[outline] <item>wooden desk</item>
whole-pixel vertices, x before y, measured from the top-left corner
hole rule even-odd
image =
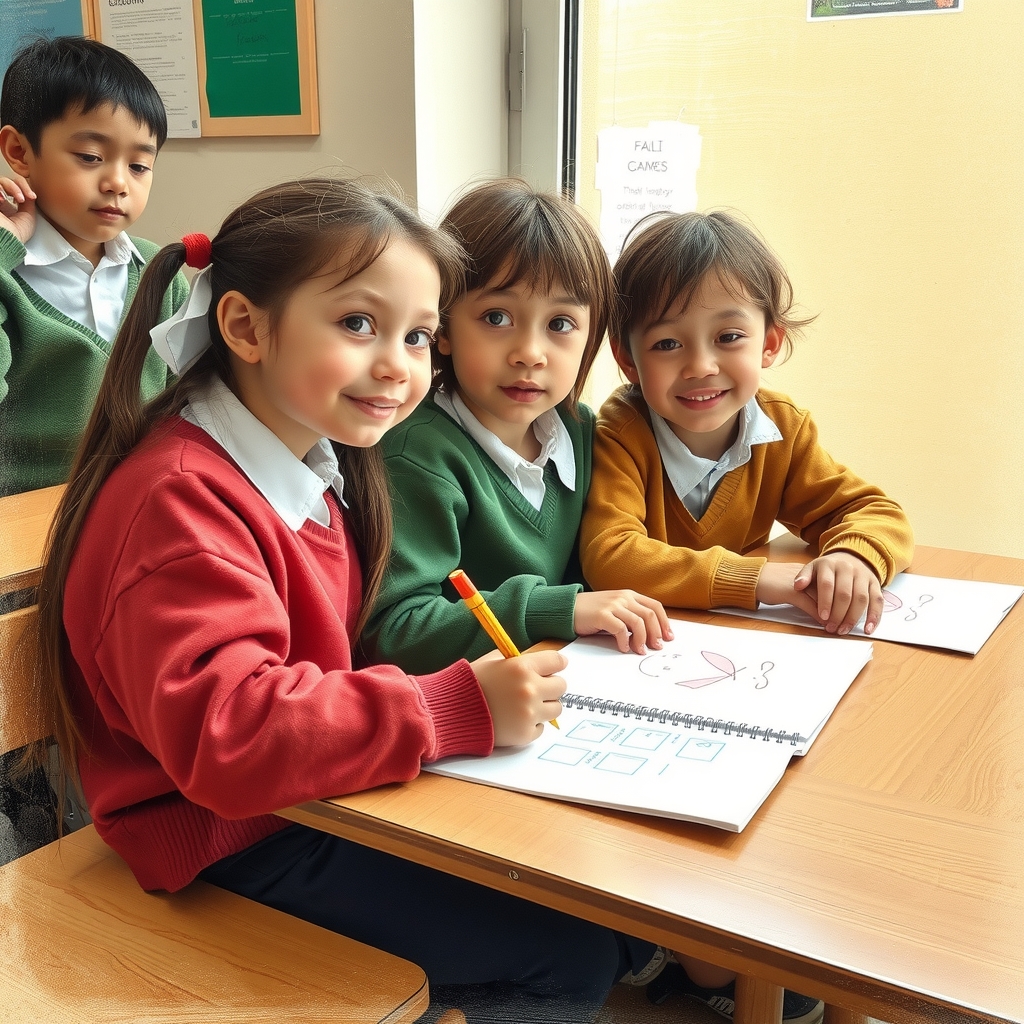
[[[41,574],[43,549],[48,529],[58,502],[64,491],[64,484],[8,496],[0,498],[0,595],[38,586]]]
[[[737,835],[702,826],[567,804],[426,774],[414,781],[290,809],[284,816],[722,964],[748,976],[826,999],[826,1003],[893,1022],[1024,1021],[1024,604],[1022,600],[975,658],[875,641],[874,658],[852,687],[806,758],[798,759],[743,833]],[[913,572],[1024,584],[1024,561],[920,547]],[[765,624],[699,613],[696,619],[759,629]],[[771,558],[798,561],[792,545],[774,543]]]

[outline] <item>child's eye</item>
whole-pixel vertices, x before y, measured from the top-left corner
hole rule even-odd
[[[143,174],[148,172],[152,169],[147,165],[138,163],[134,163],[130,165],[132,171],[138,174]]]
[[[81,160],[86,163],[93,164],[101,162],[101,157],[95,154],[87,153],[76,153],[75,155]]]
[[[362,315],[352,315],[343,319],[341,322],[345,328],[353,333],[363,335],[371,335],[373,332],[373,325],[369,317]]]
[[[510,326],[512,322],[508,314],[498,310],[492,310],[485,313],[483,317],[484,321],[491,326],[498,327]]]
[[[665,338],[654,343],[651,347],[653,351],[669,351],[680,347],[678,342],[674,339],[670,338]]]
[[[560,316],[552,319],[549,324],[549,329],[556,333],[569,333],[576,329],[577,326],[574,321],[567,317]]]
[[[432,333],[424,329],[418,329],[406,335],[405,344],[412,348],[427,348],[433,340]]]
[[[743,334],[736,332],[727,332],[719,336],[718,342],[728,344],[740,340],[745,336]]]

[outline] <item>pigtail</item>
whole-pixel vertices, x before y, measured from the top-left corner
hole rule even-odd
[[[345,482],[346,495],[350,497],[345,517],[352,531],[361,562],[362,582],[362,602],[353,637],[358,639],[369,618],[383,582],[387,567],[393,536],[393,520],[388,478],[380,445],[367,448],[356,448],[334,443],[334,447]]]
[[[141,397],[142,370],[151,345],[149,331],[160,319],[163,296],[184,262],[184,246],[179,242],[166,246],[150,261],[125,320],[117,336],[91,416],[73,462],[69,479],[47,536],[42,577],[38,591],[40,631],[35,679],[39,705],[52,725],[60,757],[59,807],[63,807],[66,786],[77,778],[77,754],[82,738],[72,710],[65,678],[66,636],[63,623],[64,590],[68,571],[88,509],[107,477],[159,420],[180,408],[184,401],[180,387],[172,387],[144,406]],[[32,745],[24,758],[25,763],[45,763],[50,755],[47,741]]]

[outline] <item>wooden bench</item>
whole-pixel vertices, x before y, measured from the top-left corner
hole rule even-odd
[[[429,1004],[425,972],[413,964],[197,880],[175,894],[149,894],[140,889],[126,864],[88,826],[0,868],[0,1018],[7,1024],[100,1024],[252,1022],[401,1022],[417,1020]],[[0,752],[10,751],[51,733],[33,700],[30,684],[39,613],[35,606],[0,616]]]
[[[0,497],[0,595],[37,587],[41,575],[44,544],[56,507],[64,491],[64,485],[56,485],[48,488]]]

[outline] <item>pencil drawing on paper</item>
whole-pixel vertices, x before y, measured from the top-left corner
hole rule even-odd
[[[924,606],[934,600],[933,595],[921,594],[916,605],[912,605],[908,614],[904,617],[906,622],[911,622],[916,620],[920,611]]]
[[[579,722],[567,733],[567,737],[583,742],[602,742],[613,732],[621,726],[617,723],[588,721]]]
[[[675,685],[695,689],[730,679],[735,679],[738,672],[744,671],[743,667],[737,669],[732,661],[726,656],[710,651],[700,651],[701,656],[716,674],[687,678],[688,672],[685,655],[678,653],[669,653],[650,655],[641,661],[639,667],[640,672],[649,677],[662,679],[669,678]]]
[[[651,750],[657,750],[670,734],[668,731],[635,728],[620,742],[620,746],[638,749]]]
[[[646,758],[613,753],[608,753],[593,766],[599,770],[613,772],[618,774],[633,775],[647,762]]]
[[[589,750],[562,744],[555,744],[538,756],[539,760],[550,761],[565,765],[578,765],[590,752]]]
[[[712,761],[725,746],[725,742],[691,737],[687,739],[677,753],[676,757],[705,761]]]

